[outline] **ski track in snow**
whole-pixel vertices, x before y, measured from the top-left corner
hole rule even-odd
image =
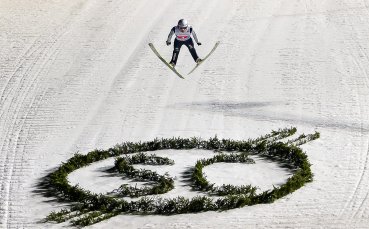
[[[38,222],[51,212],[62,208],[59,203],[51,202],[37,192],[36,184],[41,178],[77,152],[85,153],[96,148],[105,149],[123,141],[142,141],[171,136],[210,138],[216,134],[221,138],[246,139],[256,137],[273,129],[295,125],[300,132],[310,133],[317,129],[321,134],[321,139],[303,146],[309,156],[314,174],[314,181],[290,195],[269,205],[259,205],[230,211],[170,216],[147,216],[121,215],[95,225],[90,228],[225,228],[265,227],[290,228],[367,228],[369,212],[369,61],[369,0],[275,0],[238,0],[190,1],[106,0],[47,1],[3,0],[0,5],[0,46],[2,51],[0,55],[0,228],[40,228],[44,227],[63,228],[66,224],[42,224]],[[222,42],[211,57],[192,74],[184,80],[178,78],[162,64],[146,45],[152,41],[163,56],[171,57],[172,49],[164,44],[170,29],[182,17],[189,20],[203,45],[197,48],[199,55],[205,55],[218,39]],[[185,73],[195,65],[188,51],[182,48],[178,63],[178,72]],[[88,185],[99,185],[92,180]]]

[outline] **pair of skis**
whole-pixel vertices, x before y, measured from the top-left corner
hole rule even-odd
[[[152,43],[149,43],[149,45],[152,50],[161,61],[170,69],[179,77],[183,79],[185,78],[174,68],[161,56]],[[220,42],[218,40],[210,52],[203,58],[201,62],[197,63],[195,67],[188,73],[188,75],[190,74],[209,57],[215,50],[218,46]]]

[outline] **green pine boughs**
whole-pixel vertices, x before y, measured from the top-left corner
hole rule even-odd
[[[130,186],[126,184],[121,186],[118,190],[113,191],[117,196],[122,197],[128,196],[129,197],[137,197],[149,195],[160,194],[166,193],[174,188],[174,180],[168,174],[160,175],[158,173],[148,170],[138,169],[134,169],[133,164],[158,165],[173,165],[174,161],[167,158],[159,157],[155,155],[148,155],[141,152],[136,155],[132,156],[120,157],[116,159],[114,169],[128,177],[136,180],[134,181],[150,181],[156,184],[152,187],[147,187],[139,188]]]
[[[216,163],[221,163],[219,162],[228,163],[239,163],[252,164],[256,162],[253,159],[249,158],[247,153],[243,152],[241,153],[233,153],[227,154],[221,153],[211,158],[207,159],[199,160],[196,164],[192,174],[192,180],[194,184],[195,189],[208,192],[213,195],[221,196],[241,194],[248,195],[254,195],[257,188],[250,185],[242,186],[223,185],[217,188],[214,184],[210,184],[206,179],[203,174],[202,169],[206,166]]]
[[[74,225],[81,227],[91,225],[121,214],[158,214],[165,215],[191,213],[207,211],[220,211],[263,203],[271,203],[278,199],[291,193],[300,188],[306,183],[312,181],[313,177],[307,156],[299,146],[320,137],[319,133],[307,135],[303,134],[294,139],[282,141],[296,133],[296,128],[284,128],[258,138],[244,141],[239,141],[228,139],[220,139],[216,136],[207,141],[199,138],[181,138],[157,139],[147,142],[126,142],[106,150],[96,150],[84,155],[76,154],[56,170],[48,175],[40,185],[48,195],[52,195],[59,200],[70,203],[70,208],[51,213],[46,217],[46,221],[59,223],[69,221]],[[258,194],[256,192],[257,188],[248,184],[240,186],[226,185],[216,186],[208,181],[203,173],[203,168],[215,163],[241,163],[248,164],[256,162],[248,156],[255,155],[266,158],[284,166],[288,166],[293,171],[293,175],[282,185]],[[149,154],[147,152],[168,149],[178,150],[191,149],[211,150],[218,152],[212,158],[198,160],[191,171],[191,180],[194,190],[202,191],[204,195],[188,198],[181,196],[174,198],[163,198],[159,195],[174,189],[174,179],[167,174],[162,175],[150,170],[142,169],[136,169],[134,165],[140,164],[156,166],[165,165],[173,165],[174,161],[167,158]],[[81,188],[77,185],[73,186],[69,184],[67,177],[72,171],[111,157],[117,157],[114,166],[111,170],[136,181],[149,183],[140,187],[127,185],[121,185],[118,189],[106,194],[96,194]],[[126,197],[133,197],[138,199],[128,201]]]

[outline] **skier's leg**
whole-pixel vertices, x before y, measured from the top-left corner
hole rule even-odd
[[[196,51],[194,45],[192,38],[188,40],[187,40],[185,44],[188,48],[195,62],[201,61],[201,60],[198,56]]]
[[[175,66],[177,62],[179,53],[182,45],[183,45],[183,42],[180,41],[176,39],[174,41],[174,48],[172,58],[170,62],[171,65]]]

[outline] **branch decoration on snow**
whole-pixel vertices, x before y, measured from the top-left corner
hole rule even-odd
[[[76,154],[56,170],[48,175],[40,185],[48,194],[62,201],[71,203],[71,207],[50,213],[44,221],[61,223],[69,220],[75,226],[88,226],[120,214],[158,214],[165,215],[189,213],[208,211],[220,211],[264,203],[271,203],[278,199],[291,193],[300,188],[306,183],[312,181],[313,177],[307,156],[299,146],[320,137],[318,132],[307,135],[301,135],[295,139],[281,141],[295,134],[297,130],[291,127],[274,131],[258,138],[241,141],[226,139],[220,139],[216,137],[205,140],[198,138],[166,138],[145,142],[126,142],[106,150],[95,150],[85,155]],[[216,186],[207,180],[202,171],[204,167],[218,162],[233,163],[255,163],[248,155],[255,155],[266,158],[280,164],[287,165],[292,169],[293,175],[282,185],[258,194],[256,192],[257,188],[248,184],[240,186],[226,185]],[[218,152],[213,158],[198,160],[191,172],[191,181],[194,189],[202,191],[207,195],[188,198],[182,196],[175,198],[163,198],[159,195],[174,189],[174,179],[167,174],[161,175],[153,171],[141,169],[135,169],[133,165],[138,164],[161,165],[171,165],[175,162],[167,158],[147,154],[147,152],[167,149],[184,150],[194,149],[211,150]],[[111,157],[118,157],[112,170],[130,178],[140,181],[149,181],[153,184],[141,188],[124,185],[108,194],[96,194],[82,188],[77,185],[73,186],[69,184],[67,177],[73,171]],[[134,197],[139,199],[129,201],[124,197]]]

